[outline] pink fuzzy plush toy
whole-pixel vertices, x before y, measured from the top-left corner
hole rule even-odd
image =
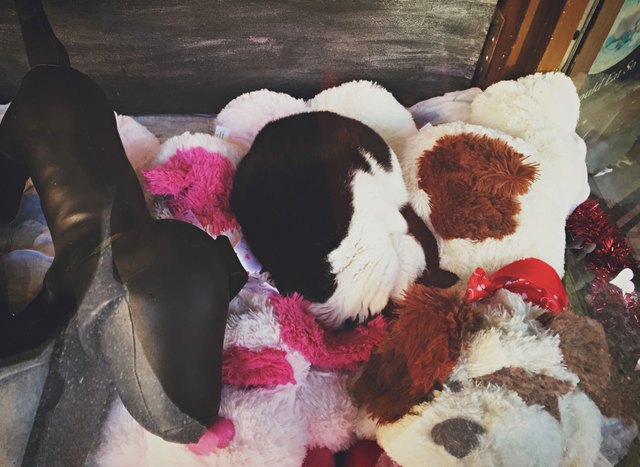
[[[566,217],[589,195],[585,158],[587,145],[575,132],[580,106],[577,92],[570,78],[560,73],[537,73],[519,79],[497,82],[484,91],[469,90],[451,94],[445,106],[445,96],[424,102],[414,108],[417,120],[423,120],[420,115],[431,117],[437,125],[428,124],[406,141],[405,150],[398,154],[413,209],[436,236],[442,266],[460,277],[459,287],[464,287],[473,270],[479,266],[491,273],[511,262],[532,256],[549,263],[560,276],[564,276],[565,226]]]
[[[320,447],[333,452],[345,449],[355,441],[357,410],[348,394],[347,381],[359,364],[368,359],[372,346],[379,342],[384,332],[384,317],[379,317],[352,331],[333,332],[323,329],[309,312],[309,303],[297,295],[284,298],[267,285],[254,278],[231,304],[225,339],[223,366],[223,387],[219,422],[195,445],[186,446],[167,442],[147,432],[133,420],[118,400],[112,408],[103,433],[103,442],[97,457],[101,466],[117,466],[207,465],[216,466],[301,466],[309,450]]]
[[[162,145],[158,155],[154,160],[151,167],[143,171],[148,193],[163,197],[172,217],[187,221],[200,227],[215,237],[222,234],[233,238],[237,233],[238,225],[229,207],[229,198],[237,161],[234,152],[219,138],[202,133],[192,134],[187,132],[181,135],[171,138]]]

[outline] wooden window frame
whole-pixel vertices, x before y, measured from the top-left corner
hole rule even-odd
[[[472,83],[476,86],[484,88],[500,80],[513,79],[539,71],[564,71],[572,77],[579,77],[588,71],[596,57],[624,1],[623,0],[511,0],[499,0]]]

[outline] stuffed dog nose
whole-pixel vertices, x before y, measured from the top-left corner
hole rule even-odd
[[[431,429],[431,437],[435,443],[442,446],[453,456],[457,458],[462,458],[466,456],[479,445],[479,436],[485,432],[484,428],[474,421],[462,418],[452,418],[437,424]]]

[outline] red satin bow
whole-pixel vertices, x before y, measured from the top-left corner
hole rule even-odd
[[[469,279],[467,286],[466,298],[470,302],[478,301],[491,296],[499,289],[504,288],[514,293],[521,295],[525,300],[555,313],[561,312],[568,305],[568,297],[560,278],[554,269],[543,261],[533,258],[516,261],[498,270],[489,277],[482,268],[477,268]]]

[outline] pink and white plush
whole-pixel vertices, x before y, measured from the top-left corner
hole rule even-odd
[[[334,333],[322,329],[308,312],[309,304],[299,296],[283,297],[253,279],[231,303],[224,348],[223,378],[226,384],[223,388],[220,415],[227,420],[214,425],[209,436],[205,436],[198,445],[190,446],[169,443],[147,432],[130,417],[118,400],[112,408],[103,433],[103,442],[97,457],[99,465],[125,467],[192,465],[230,466],[301,466],[308,450],[319,446],[335,451],[345,449],[354,441],[357,411],[347,393],[347,382],[357,365],[368,358],[371,349],[384,333],[384,323],[380,317],[352,332]]]
[[[506,264],[527,257],[536,257],[550,264],[562,276],[564,272],[565,220],[575,207],[587,198],[589,191],[585,161],[586,149],[585,143],[575,132],[579,110],[579,99],[570,78],[558,73],[538,74],[511,81],[503,81],[490,86],[486,91],[449,96],[449,106],[443,98],[432,106],[426,105],[412,109],[416,118],[425,113],[440,122],[447,122],[434,126],[428,124],[417,134],[408,140],[405,151],[399,155],[413,208],[434,233],[438,241],[442,268],[457,274],[462,280],[458,283],[463,286],[474,269],[479,266],[491,273]],[[444,137],[463,134],[482,135],[499,140],[524,157],[523,163],[535,166],[536,174],[527,191],[517,196],[518,210],[515,216],[516,229],[508,235],[479,238],[445,236],[433,222],[433,201],[429,193],[419,186],[424,178],[419,172],[425,156],[442,142]],[[463,115],[467,121],[450,121]]]
[[[226,235],[232,239],[232,243],[236,244],[240,235],[238,224],[228,204],[236,166],[241,156],[236,146],[218,137],[206,134],[185,132],[164,142],[151,162],[151,167],[143,171],[145,186],[148,193],[162,197],[172,217],[189,222],[203,229],[213,236]]]
[[[441,390],[434,391],[429,401],[418,404],[399,420],[384,425],[362,413],[359,426],[361,436],[375,439],[392,460],[405,467],[424,466],[427,459],[430,465],[446,467],[481,467],[512,466],[578,467],[594,465],[600,451],[602,415],[597,407],[578,385],[579,377],[566,368],[559,336],[545,329],[535,318],[543,310],[526,302],[518,295],[501,289],[490,301],[476,305],[484,317],[480,330],[471,336],[455,367]],[[535,393],[538,379],[546,380],[548,385],[537,389],[542,396],[529,397],[528,389]]]

